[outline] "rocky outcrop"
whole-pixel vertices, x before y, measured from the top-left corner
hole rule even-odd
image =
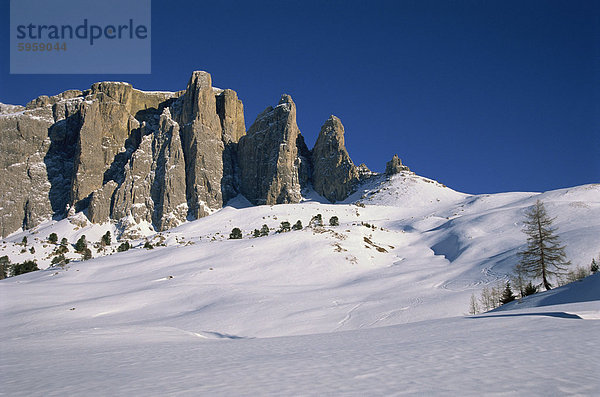
[[[105,221],[114,214],[115,199],[114,193],[125,180],[125,166],[139,146],[143,135],[158,129],[158,118],[162,109],[182,93],[146,92],[135,90],[127,83],[103,82],[94,84],[88,91],[69,90],[52,97],[40,96],[23,107],[3,105],[0,109],[0,161],[6,171],[0,174],[0,182],[4,186],[0,191],[0,235],[4,236],[21,228],[30,228],[47,219],[66,216],[70,208],[81,210],[87,209],[89,218],[95,222]],[[173,222],[160,222],[165,225]]]
[[[205,72],[194,72],[190,79],[185,93],[180,99],[180,103],[175,118],[179,124],[186,169],[186,193],[189,215],[194,218],[198,218],[208,215],[211,210],[220,208],[223,203],[223,197],[221,189],[221,181],[223,177],[223,154],[225,146],[222,138],[223,134],[219,117],[216,108],[216,101],[211,82],[211,76]]]
[[[376,175],[376,173],[372,171],[363,163],[361,163],[357,168],[357,170],[359,181],[363,181]]]
[[[296,107],[291,97],[284,94],[275,108],[269,107],[259,115],[248,131],[247,135],[240,139],[238,150],[238,162],[240,166],[240,191],[251,202],[255,204],[266,204],[295,203],[301,200],[301,180],[307,180],[307,167],[301,164],[309,161],[301,155],[307,152],[306,146],[296,123]]]
[[[313,186],[316,192],[332,202],[343,200],[352,192],[354,185],[358,182],[359,176],[357,169],[351,159],[345,147],[344,136],[344,128],[339,118],[332,115],[324,124],[322,127],[312,152],[313,173],[312,176]]]
[[[109,181],[99,189],[92,193],[88,210],[88,217],[92,223],[101,223],[109,221],[111,215],[111,211],[114,206],[112,198],[118,186],[117,182]]]
[[[223,159],[223,176],[221,182],[221,188],[224,204],[237,195],[239,190],[239,181],[237,157],[237,143],[241,137],[245,134],[245,123],[242,103],[237,97],[237,93],[231,89],[222,90],[214,89],[216,96],[216,108],[221,122],[222,132],[222,139],[224,144]]]
[[[402,171],[410,171],[409,167],[403,165],[401,159],[395,154],[392,159],[388,162],[386,164],[386,172],[385,170],[386,175],[390,176],[401,172]]]
[[[175,92],[146,92],[135,89],[129,83],[99,82],[86,91],[70,90],[54,96],[41,96],[22,106],[0,104],[0,192],[0,237],[21,229],[30,228],[49,218],[83,217],[82,210],[93,223],[112,221],[132,232],[124,235],[135,235],[135,231],[150,227],[160,231],[175,227],[186,220],[203,217],[220,208],[241,192],[253,204],[295,203],[300,201],[302,189],[312,184],[317,192],[333,202],[345,199],[352,191],[357,182],[374,175],[365,165],[355,167],[344,145],[344,127],[334,115],[324,124],[312,152],[308,149],[296,123],[296,106],[290,95],[283,95],[277,106],[268,108],[258,116],[246,135],[243,105],[234,90],[213,88],[210,74],[198,70],[190,77],[186,90]],[[396,156],[388,165],[388,174],[407,169]]]
[[[243,105],[240,99],[239,100],[235,91],[229,89],[221,90],[215,89],[216,97],[216,109],[221,123],[223,140],[225,144],[232,142],[237,143],[241,137],[245,134],[245,125]]]
[[[52,211],[49,197],[51,188],[48,178],[44,158],[50,147],[51,143],[47,132],[54,122],[51,109],[39,109],[23,110],[0,115],[0,192],[0,235],[5,236],[21,228],[28,229],[51,217]]]
[[[160,119],[160,128],[154,139],[153,148],[155,155],[155,176],[152,191],[155,206],[152,221],[156,228],[161,231],[177,226],[186,220],[188,209],[186,196],[185,171],[185,161],[179,133],[179,126],[171,117],[169,110],[165,109]]]

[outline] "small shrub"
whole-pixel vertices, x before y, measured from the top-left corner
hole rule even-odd
[[[590,271],[584,267],[578,266],[573,270],[571,270],[567,272],[566,277],[566,283],[570,283],[573,282],[578,281],[590,275]]]
[[[67,258],[65,258],[64,254],[61,254],[54,257],[51,262],[52,265],[56,265],[56,264],[60,265],[64,265],[70,262],[71,261]]]
[[[15,276],[23,274],[30,272],[39,270],[35,261],[34,261],[29,260],[22,263],[13,265],[12,268],[12,275]]]
[[[90,249],[86,247],[82,252],[82,260],[88,260],[92,258],[92,253]]]
[[[8,277],[8,275],[10,267],[10,261],[7,255],[3,255],[5,256],[0,257],[0,280]]]
[[[118,252],[124,252],[130,249],[131,247],[129,242],[127,241],[125,241],[118,246],[117,251]]]
[[[233,228],[229,236],[229,239],[242,239],[242,230],[236,227],[234,228]]]
[[[316,214],[318,215],[313,216],[310,221],[309,226],[314,226],[312,227],[319,226],[323,226],[322,215],[320,214]]]
[[[48,237],[48,242],[53,244],[57,244],[58,240],[58,237],[56,233],[51,233]]]
[[[26,246],[28,242],[28,240],[26,236],[24,236],[21,242],[21,245]]]
[[[299,219],[292,227],[293,230],[302,230],[303,226],[301,221]]]
[[[35,254],[35,249],[32,245],[32,247],[30,247],[29,251],[31,254]]]
[[[148,241],[146,241],[143,247],[143,248],[148,249],[149,249],[149,250],[154,248],[154,246]]]
[[[332,216],[329,221],[329,225],[332,226],[339,226],[339,220],[337,216]]]
[[[523,293],[523,296],[527,296],[532,295],[538,292],[537,289],[537,287],[532,284],[531,281],[525,286]]]
[[[87,244],[86,237],[85,235],[82,235],[77,241],[74,248],[77,253],[81,253],[87,248]]]
[[[67,253],[69,250],[67,245],[61,245],[57,247],[54,252],[54,255],[61,255]]]
[[[265,224],[263,224],[260,230],[260,236],[268,236],[270,231],[268,226]]]
[[[287,221],[282,221],[280,225],[279,233],[280,232],[288,232],[291,230],[291,226],[289,222]]]
[[[102,246],[110,246],[111,244],[111,235],[110,231],[107,231],[101,238],[100,242]]]

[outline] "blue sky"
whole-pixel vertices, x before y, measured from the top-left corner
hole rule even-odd
[[[321,126],[331,113],[341,118],[345,127],[347,148],[355,164],[363,163],[380,172],[395,152],[418,174],[433,178],[455,189],[470,193],[488,193],[504,191],[541,191],[600,181],[600,3],[596,1],[273,1],[152,1],[152,75],[10,75],[8,53],[9,1],[1,1],[0,78],[0,102],[22,104],[42,94],[52,95],[71,88],[84,89],[99,80],[123,80],[145,90],[183,90],[193,69],[211,72],[214,86],[235,89],[244,103],[247,128],[265,107],[276,104],[282,93],[292,94],[298,108],[298,124],[310,148],[314,144]]]

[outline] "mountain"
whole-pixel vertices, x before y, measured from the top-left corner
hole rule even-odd
[[[41,96],[24,106],[0,105],[0,163],[6,171],[0,174],[0,238],[20,230],[30,229],[49,219],[61,219],[70,214],[83,211],[92,223],[120,222],[123,230],[134,224],[145,224],[157,231],[168,230],[188,220],[201,218],[221,208],[240,193],[254,204],[298,203],[302,198],[301,191],[312,185],[317,193],[333,202],[345,199],[361,179],[345,148],[342,122],[334,116],[325,122],[314,149],[308,150],[296,122],[296,107],[291,97],[284,94],[277,106],[265,108],[246,133],[243,106],[235,91],[214,88],[209,73],[196,71],[191,76],[185,90],[174,92],[143,92],[123,82],[99,82],[86,91],[70,90],[51,97]],[[368,169],[362,165],[361,176],[369,175]]]
[[[6,304],[26,293],[29,301],[19,303],[20,310],[50,310],[55,318],[47,323],[46,327],[60,333],[66,328],[95,326],[166,325],[191,332],[210,332],[247,337],[265,337],[338,331],[398,324],[460,315],[467,312],[470,295],[479,292],[483,287],[505,281],[517,260],[517,251],[525,246],[526,237],[521,231],[525,211],[539,199],[543,200],[558,229],[569,259],[576,265],[588,265],[600,252],[597,237],[600,230],[600,185],[589,185],[541,193],[507,193],[488,195],[465,195],[407,170],[390,177],[383,175],[373,177],[359,186],[349,201],[356,199],[356,203],[324,203],[309,199],[296,204],[254,206],[241,196],[211,215],[160,233],[139,227],[138,234],[148,236],[129,241],[133,248],[126,252],[116,252],[123,239],[103,248],[97,243],[108,230],[115,236],[120,232],[114,223],[92,224],[81,213],[60,221],[48,221],[30,230],[9,236],[0,247],[0,256],[7,254],[14,263],[34,258],[44,271],[3,281],[3,296],[13,296]],[[66,256],[73,261],[67,265],[49,267],[59,245],[48,243],[47,238],[53,232],[70,242]],[[95,259],[83,262],[72,246],[82,236],[86,236]],[[294,224],[299,219],[304,226],[302,230],[277,233],[284,221]],[[88,319],[84,323],[61,311],[69,306]],[[256,238],[251,235],[264,224],[270,228],[269,236]],[[228,235],[236,226],[242,230],[242,240],[230,240]],[[307,227],[318,213],[326,226]],[[329,218],[338,216],[340,226],[328,226]],[[18,331],[20,319],[10,327]],[[153,245],[153,249],[143,248],[147,241]],[[21,245],[22,238],[27,237],[27,246]]]
[[[598,367],[600,353],[595,335],[600,314],[599,275],[509,304],[500,311],[465,318],[470,295],[483,287],[504,281],[526,239],[520,230],[524,211],[539,199],[545,202],[573,264],[587,265],[600,251],[600,185],[587,185],[541,193],[463,194],[407,170],[391,176],[377,175],[359,185],[347,203],[327,204],[315,194],[299,203],[254,206],[241,196],[210,216],[185,223],[166,232],[145,231],[149,237],[131,241],[133,248],[125,252],[115,252],[120,241],[93,253],[94,259],[85,261],[69,247],[72,262],[0,281],[2,391],[8,395],[201,394],[376,394],[479,395],[483,392],[505,393],[597,395],[600,387],[588,369]],[[82,234],[95,243],[106,230],[118,231],[113,223],[92,224],[81,214],[58,221],[50,221],[6,238],[0,248],[15,260],[49,255],[58,246],[45,241],[52,231],[74,243]],[[299,219],[305,228],[276,234],[282,221],[293,223]],[[267,223],[270,236],[254,238],[251,231]],[[230,240],[227,235],[235,226],[243,230],[243,239]],[[317,213],[322,215],[325,226],[306,227]],[[340,226],[326,226],[331,216],[338,216]],[[19,245],[23,237],[29,238],[26,246]],[[155,248],[144,248],[146,240]]]
[[[413,395],[554,394],[598,395],[600,386],[589,371],[600,364],[596,330],[600,313],[599,275],[510,303],[492,312],[466,318],[471,295],[506,282],[527,239],[521,230],[527,209],[540,199],[552,217],[572,265],[587,266],[600,252],[600,184],[592,184],[550,191],[469,195],[412,172],[394,155],[381,175],[352,162],[345,148],[344,126],[334,115],[324,122],[314,148],[308,150],[296,123],[296,107],[290,95],[283,95],[276,107],[267,107],[245,132],[242,104],[234,91],[214,88],[207,72],[194,72],[184,92],[141,92],[124,83],[99,82],[86,92],[68,91],[54,97],[40,97],[24,107],[0,105],[0,158],[7,171],[1,175],[0,209],[2,232],[0,255],[15,264],[34,259],[41,270],[0,280],[0,392],[11,396],[94,395],[195,395],[284,394]],[[86,238],[91,260],[75,250],[76,242]],[[241,229],[241,239],[228,238],[235,228]],[[109,231],[111,243],[100,243]]]

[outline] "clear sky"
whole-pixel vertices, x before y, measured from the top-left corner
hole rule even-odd
[[[42,94],[52,95],[71,88],[85,89],[98,80],[123,80],[143,90],[183,90],[193,69],[211,72],[214,86],[235,89],[244,103],[247,128],[265,107],[276,104],[283,92],[292,95],[298,107],[298,124],[310,148],[314,144],[321,126],[331,113],[341,118],[346,130],[346,145],[355,164],[366,163],[372,170],[383,171],[386,163],[396,152],[412,170],[463,192],[542,191],[600,181],[600,2],[571,0],[434,1],[193,1],[173,0],[152,2],[152,75],[10,75],[8,54],[9,0],[0,0],[0,103],[23,104]]]

